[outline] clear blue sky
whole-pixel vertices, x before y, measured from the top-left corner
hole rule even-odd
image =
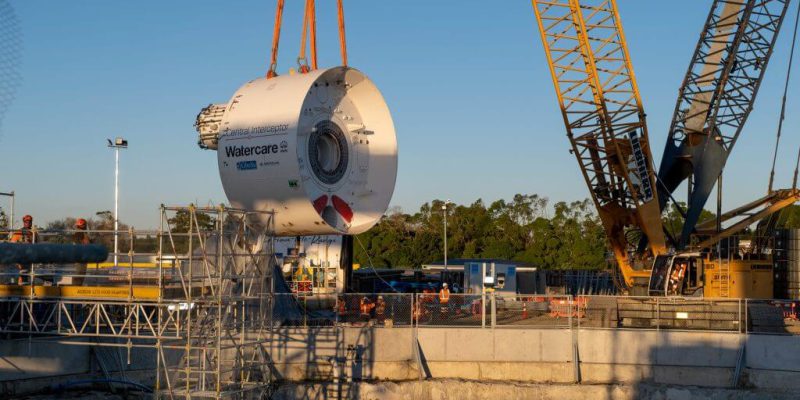
[[[18,215],[35,214],[38,224],[65,216],[87,216],[113,207],[113,153],[105,147],[105,138],[121,135],[130,140],[130,149],[123,153],[121,219],[143,229],[158,225],[158,204],[217,203],[225,200],[217,174],[215,153],[198,149],[192,124],[199,109],[209,103],[226,101],[243,82],[266,73],[275,0],[230,1],[77,1],[12,0],[24,30],[23,82],[17,99],[4,119],[0,136],[0,190],[18,191]],[[588,194],[567,142],[529,1],[432,0],[345,0],[350,64],[368,74],[380,87],[393,113],[400,147],[399,175],[393,203],[411,211],[432,198],[449,198],[457,202],[508,198],[517,193],[539,193],[555,201],[584,199]],[[662,1],[618,0],[646,109],[656,158],[660,158],[677,92],[711,1],[685,0]],[[792,21],[787,21],[753,115],[732,156],[726,174],[726,208],[761,195],[765,190],[778,116]],[[800,137],[797,114],[800,97],[791,96],[777,183],[788,186]],[[339,63],[333,1],[322,0],[318,3],[321,65],[330,66]],[[288,0],[279,71],[294,66],[299,40],[301,0]]]

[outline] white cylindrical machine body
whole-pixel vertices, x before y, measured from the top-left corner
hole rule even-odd
[[[248,210],[275,211],[274,227],[277,235],[286,236],[324,234],[360,234],[375,225],[387,209],[394,190],[397,170],[397,143],[393,122],[388,108],[379,90],[363,73],[351,68],[337,67],[313,72],[252,80],[241,87],[227,105],[221,120],[217,147],[220,176],[227,196],[232,206]]]

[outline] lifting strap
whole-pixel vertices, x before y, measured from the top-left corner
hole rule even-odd
[[[277,76],[276,67],[277,69],[277,59],[281,28],[284,5],[285,0],[278,0],[274,26],[272,47],[271,52],[270,66],[267,74],[267,78],[272,78]]]
[[[317,69],[316,31],[316,23],[315,0],[306,0],[302,32],[300,51],[297,62],[301,73],[306,73]],[[310,32],[311,67],[309,68],[306,56],[306,44],[309,39],[308,36]]]
[[[347,67],[348,63],[347,56],[345,27],[343,0],[337,0],[338,6],[338,22],[340,43],[340,47],[342,62],[343,66]]]
[[[300,72],[305,73],[318,69],[317,58],[316,12],[315,7],[315,0],[306,0],[303,21],[300,50],[299,55],[297,60]],[[277,57],[280,39],[283,12],[285,0],[278,0],[276,13],[271,56],[269,69],[267,74],[267,78],[272,78],[277,76]],[[338,25],[340,46],[342,65],[346,67],[348,65],[343,0],[337,0]],[[311,64],[309,67],[306,55],[306,47],[308,42],[310,42],[310,58]]]

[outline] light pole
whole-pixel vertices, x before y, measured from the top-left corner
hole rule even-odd
[[[446,271],[448,270],[447,243],[447,206],[452,202],[448,199],[442,204],[443,218],[444,230],[443,234],[444,238],[444,270]]]
[[[118,264],[118,253],[119,249],[118,227],[119,220],[118,216],[119,194],[119,150],[128,148],[128,141],[118,136],[114,141],[107,139],[108,147],[114,149],[115,153],[115,182],[114,205],[114,254],[113,259],[115,268]]]
[[[10,197],[10,205],[11,203],[10,210],[10,214],[9,227],[8,225],[9,231],[13,231],[14,227],[14,217],[15,197],[15,193],[16,192],[13,191],[5,193],[4,192],[0,192],[0,196],[3,196]]]

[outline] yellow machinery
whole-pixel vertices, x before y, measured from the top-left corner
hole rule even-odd
[[[746,298],[765,299],[773,297],[773,266],[771,256],[759,256],[744,258],[732,259],[696,253],[682,253],[677,255],[660,256],[655,259],[653,266],[653,277],[650,282],[650,294],[656,295],[665,294],[670,296],[693,295],[701,291],[706,298]]]
[[[746,260],[719,253],[719,242],[799,200],[800,194],[796,188],[772,191],[771,181],[767,196],[722,215],[720,208],[722,170],[750,112],[789,4],[789,0],[714,1],[679,95],[660,169],[656,171],[649,141],[646,119],[615,0],[532,0],[533,6],[568,137],[603,225],[621,275],[620,286],[631,294],[682,295],[703,293],[707,297],[772,297],[772,262],[768,251]],[[685,219],[680,236],[675,238],[665,230],[661,215],[670,201],[676,205]],[[718,218],[710,223],[697,223],[714,185],[718,188]],[[683,181],[688,181],[689,204],[684,210],[671,195]]]
[[[771,257],[760,260],[730,260],[728,265],[722,265],[729,261],[722,259],[712,259],[704,258],[700,260],[704,263],[704,293],[706,297],[715,298],[744,298],[767,299],[773,297],[773,265]]]

